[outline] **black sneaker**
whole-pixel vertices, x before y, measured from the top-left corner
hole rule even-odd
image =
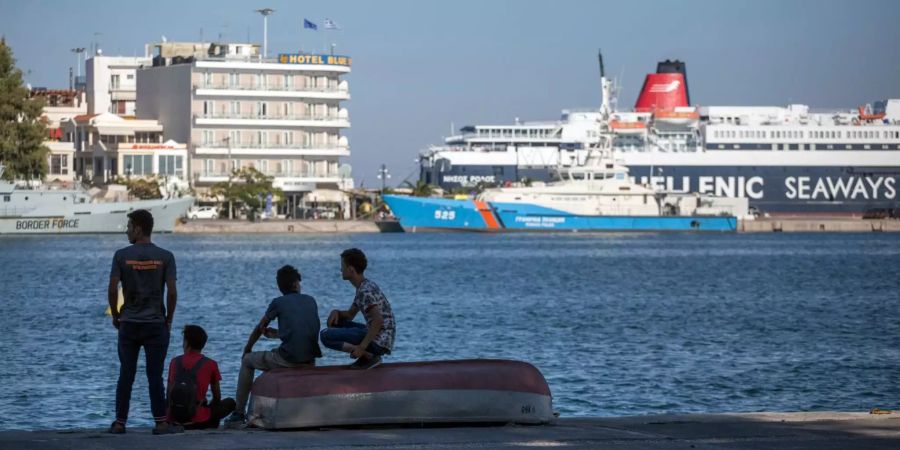
[[[223,425],[225,429],[241,429],[246,427],[246,416],[242,412],[235,411],[225,419]]]
[[[120,423],[116,421],[114,421],[110,426],[107,431],[108,433],[113,434],[126,434],[126,430],[125,425]]]
[[[350,365],[350,369],[357,370],[366,370],[374,368],[380,365],[382,361],[380,356],[376,356],[370,359],[368,358],[362,357]]]

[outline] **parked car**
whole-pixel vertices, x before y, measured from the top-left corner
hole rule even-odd
[[[188,217],[193,220],[200,219],[215,219],[219,217],[219,212],[217,208],[213,206],[205,206],[190,210],[188,213]]]

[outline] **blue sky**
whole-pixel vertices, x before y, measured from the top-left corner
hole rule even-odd
[[[352,98],[348,103],[352,124],[349,135],[354,178],[368,186],[377,185],[377,167],[384,162],[392,173],[391,185],[417,178],[415,158],[421,148],[442,142],[452,124],[499,123],[557,118],[561,109],[599,105],[597,48],[603,49],[608,74],[621,78],[620,108],[632,106],[644,77],[660,59],[677,58],[687,62],[692,102],[707,105],[784,105],[792,101],[818,107],[849,107],[886,98],[900,98],[900,1],[743,1],[655,1],[633,2],[581,1],[339,1],[305,2],[283,1],[34,1],[0,0],[0,28],[32,86],[67,87],[67,70],[76,62],[71,47],[89,47],[96,38],[106,55],[142,55],[144,43],[166,37],[170,40],[199,40],[201,27],[207,40],[223,35],[223,39],[262,42],[262,19],[252,10],[269,6],[277,11],[269,20],[269,53],[320,50],[325,42],[338,44],[335,52],[353,57],[353,72],[348,76]],[[323,36],[322,18],[332,18],[343,30]],[[321,25],[318,33],[301,30],[304,16]]]

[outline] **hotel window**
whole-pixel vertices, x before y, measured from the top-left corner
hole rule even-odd
[[[203,130],[202,135],[202,144],[207,145],[212,144],[214,140],[214,134],[212,130]]]
[[[240,114],[240,102],[235,101],[231,101],[230,104],[230,112],[232,115],[236,115]]]
[[[262,173],[267,174],[268,174],[268,160],[259,160],[258,163],[258,168]]]
[[[239,83],[239,77],[237,73],[233,72],[232,72],[230,73],[229,74],[229,86],[234,87],[236,87]]]
[[[214,110],[214,103],[211,101],[204,101],[203,104],[203,115],[205,116],[209,116],[213,114]]]
[[[208,175],[214,172],[214,164],[213,160],[209,159],[205,159],[204,162],[204,172],[207,176]]]
[[[229,145],[235,147],[240,145],[241,138],[241,134],[239,130],[231,130],[229,133]]]
[[[293,75],[291,74],[287,74],[283,76],[284,88],[286,90],[291,90],[293,87]]]
[[[212,83],[212,74],[208,71],[203,73],[203,82],[204,86],[210,86]]]
[[[265,102],[257,102],[257,115],[261,117],[263,117],[267,116],[267,103]]]
[[[293,133],[291,132],[283,132],[282,139],[283,143],[286,145],[292,145],[293,143]]]
[[[257,143],[261,145],[259,146],[265,147],[268,143],[268,132],[262,131],[258,131],[257,134]]]

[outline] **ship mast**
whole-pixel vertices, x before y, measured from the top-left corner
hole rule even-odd
[[[608,121],[611,110],[610,107],[612,85],[610,81],[606,78],[604,64],[601,50],[598,50],[598,58],[601,80],[601,104],[600,109],[601,115],[604,121]]]

